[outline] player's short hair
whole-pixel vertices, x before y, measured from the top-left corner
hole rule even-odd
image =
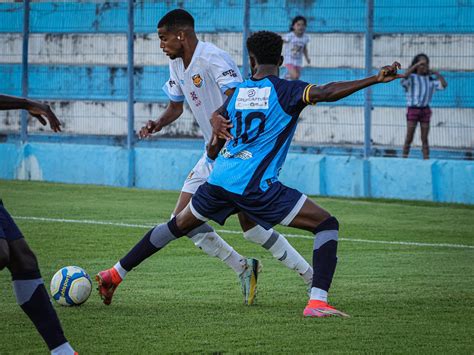
[[[157,28],[165,27],[169,30],[173,31],[174,30],[181,29],[184,27],[190,27],[194,29],[194,19],[192,15],[188,12],[182,9],[176,9],[169,12],[162,17],[158,23]]]
[[[418,61],[420,61],[421,58],[425,58],[428,64],[429,64],[430,61],[428,56],[427,55],[423,53],[420,53],[418,54],[413,58],[411,66],[415,65]]]
[[[292,31],[294,30],[294,26],[299,20],[303,21],[305,26],[307,26],[307,19],[303,16],[299,16],[301,15],[294,17],[292,20],[292,22],[289,30]]]
[[[261,31],[253,33],[246,41],[248,52],[254,55],[259,65],[260,64],[269,64],[278,65],[281,57],[283,42],[281,36],[273,32],[267,31]]]

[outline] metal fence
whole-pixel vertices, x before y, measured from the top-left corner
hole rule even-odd
[[[248,0],[204,1],[125,1],[10,1],[0,3],[0,92],[49,101],[63,123],[65,141],[69,137],[126,136],[129,148],[135,143],[135,133],[148,119],[157,119],[166,106],[167,98],[160,88],[168,78],[167,58],[160,50],[156,30],[157,21],[170,9],[182,7],[194,15],[199,39],[213,43],[230,53],[243,72],[247,71],[247,59],[243,44],[247,33],[264,29],[286,34],[293,16],[304,15],[307,19],[308,49],[311,62],[303,67],[301,80],[319,84],[332,81],[357,79],[376,72],[376,68],[398,59],[406,69],[416,54],[425,53],[429,56],[432,68],[441,72],[448,82],[448,89],[435,93],[431,105],[433,112],[429,145],[451,157],[462,157],[471,154],[474,144],[474,4],[469,1],[425,1],[351,0],[290,1],[281,0],[252,2]],[[398,82],[380,85],[337,102],[305,109],[293,144],[336,154],[397,155],[405,137],[406,125],[405,93]],[[20,134],[24,141],[49,131],[24,115],[22,121],[17,112],[1,112],[0,117],[0,132],[10,135]],[[197,138],[201,132],[187,108],[182,117],[163,131],[158,137]],[[421,145],[417,136],[413,146]]]

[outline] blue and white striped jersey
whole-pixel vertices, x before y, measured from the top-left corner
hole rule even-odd
[[[439,80],[427,75],[424,76],[416,74],[412,74],[407,78],[401,80],[401,85],[405,88],[406,92],[407,104],[408,107],[426,107],[430,104],[434,91],[440,90],[444,90],[444,88]]]

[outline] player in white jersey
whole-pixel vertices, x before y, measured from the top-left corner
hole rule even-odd
[[[242,80],[238,67],[227,53],[212,44],[199,41],[194,31],[194,18],[187,12],[180,9],[171,11],[162,18],[158,24],[158,33],[160,40],[160,47],[169,58],[170,78],[163,87],[170,100],[168,107],[157,121],[150,121],[139,131],[140,138],[146,138],[179,118],[183,111],[183,103],[186,99],[202,131],[206,145],[210,142],[212,131],[209,119]],[[241,280],[245,304],[252,304],[255,298],[259,263],[257,259],[247,259],[238,253],[213,230],[207,223],[187,234],[195,244],[209,255],[218,257],[236,272]],[[289,268],[296,271],[308,285],[312,282],[313,269],[309,264],[288,242],[282,235],[272,229],[267,230],[240,214],[239,218],[245,238],[261,245],[271,252],[273,256]],[[165,243],[161,240],[158,244],[151,230],[132,250],[113,267],[100,272],[96,278],[99,284],[99,292],[105,304],[110,304],[115,290],[128,272],[150,256],[165,246],[170,240]],[[205,150],[202,157],[192,170],[185,182],[175,208],[173,216],[179,213],[186,207],[199,186],[206,182],[211,171],[213,162],[208,160]]]

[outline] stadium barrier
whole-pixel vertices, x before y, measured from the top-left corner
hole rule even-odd
[[[16,111],[0,112],[0,136],[17,148],[2,144],[2,151],[11,152],[1,156],[1,175],[22,178],[29,176],[26,167],[20,175],[15,151],[26,153],[28,149],[17,146],[34,146],[42,142],[54,142],[64,148],[70,144],[88,154],[92,146],[101,146],[104,151],[120,149],[121,155],[127,156],[127,163],[108,167],[120,176],[124,173],[116,169],[127,166],[126,183],[119,177],[120,184],[101,178],[96,182],[124,186],[139,186],[144,177],[139,174],[139,149],[154,148],[163,137],[176,138],[163,144],[173,149],[189,149],[180,143],[182,138],[200,138],[200,133],[188,108],[184,115],[150,142],[137,142],[136,133],[146,120],[157,118],[166,106],[166,98],[160,87],[167,79],[167,59],[160,50],[155,25],[163,14],[179,5],[194,14],[199,39],[214,43],[230,53],[245,73],[247,61],[243,45],[246,34],[263,28],[285,34],[294,15],[304,14],[308,18],[309,54],[312,63],[303,68],[302,79],[315,83],[359,78],[396,59],[406,68],[417,53],[424,52],[430,56],[432,67],[440,71],[448,80],[448,88],[434,96],[430,143],[434,160],[456,159],[471,160],[474,146],[474,25],[474,8],[473,3],[435,0],[429,4],[420,0],[410,2],[381,0],[373,1],[329,0],[290,2],[279,0],[252,3],[248,0],[209,2],[205,0],[161,1],[108,1],[80,0],[59,2],[26,0],[22,2],[6,1],[0,3],[0,92],[49,101],[63,123],[64,132],[59,138],[51,136],[47,129]],[[372,168],[375,157],[400,157],[405,133],[405,95],[399,83],[376,86],[369,92],[362,92],[335,103],[318,105],[304,112],[293,143],[295,154],[299,151],[302,161],[321,158],[313,154],[319,152],[331,160],[333,155],[356,161],[364,160],[362,195],[371,196],[376,188]],[[413,156],[420,157],[418,131],[413,146]],[[408,160],[400,169],[408,174],[414,163]],[[468,185],[470,180],[459,180],[457,185]],[[10,166],[4,164],[12,159],[17,163]],[[43,148],[57,150],[50,143]]]

